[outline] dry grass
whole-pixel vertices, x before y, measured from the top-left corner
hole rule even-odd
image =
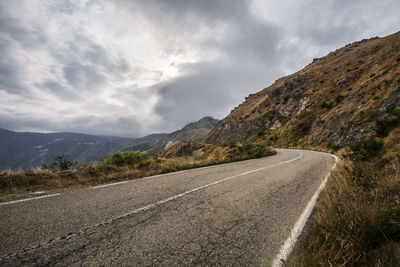
[[[149,158],[145,157],[135,160],[120,162],[121,157],[114,157],[118,161],[112,160],[112,156],[101,163],[94,164],[73,168],[67,170],[41,169],[14,172],[8,171],[0,171],[0,201],[13,198],[17,198],[23,193],[47,190],[57,190],[76,187],[101,184],[138,178],[159,174],[200,167],[248,159],[276,154],[276,152],[265,146],[255,154],[254,151],[238,150],[237,151],[232,148],[216,148],[202,158],[186,157],[162,158]],[[232,151],[239,153],[233,157]],[[261,148],[261,146],[256,147]]]
[[[302,266],[400,266],[400,146],[399,142],[400,130],[398,129],[385,139],[386,145],[381,154],[367,160],[361,160],[351,157],[341,162],[331,176],[327,186],[318,200],[317,213],[314,220],[314,227],[309,238],[308,243],[301,256],[295,261],[295,265]]]

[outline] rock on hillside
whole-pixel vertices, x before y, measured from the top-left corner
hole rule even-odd
[[[211,131],[204,141],[206,143],[217,144],[248,141],[260,139],[265,140],[274,145],[305,144],[313,146],[335,144],[345,145],[371,134],[376,126],[376,120],[390,117],[393,109],[400,107],[400,32],[384,38],[377,37],[353,43],[335,51],[322,58],[317,58],[310,64],[298,72],[280,79],[270,86],[255,94],[250,95]]]

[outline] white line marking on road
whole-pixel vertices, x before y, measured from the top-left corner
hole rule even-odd
[[[30,194],[38,195],[39,194],[43,194],[47,192],[45,191],[35,191],[37,192],[33,192]]]
[[[332,171],[336,166],[338,159],[335,155],[331,155],[335,157],[335,162],[333,166],[318,188],[298,219],[292,229],[290,233],[273,262],[272,267],[281,267],[286,262],[294,247],[305,225],[308,220],[315,205],[319,195],[326,185],[328,179]]]
[[[40,199],[45,198],[56,196],[60,195],[60,193],[55,193],[57,194],[54,194],[42,196],[31,198],[17,200],[8,202],[0,203],[0,207],[2,205],[6,205],[16,203],[28,201]]]
[[[106,184],[92,187],[89,188],[92,189],[102,188],[115,185],[122,184],[129,182],[130,181],[120,181],[122,182],[118,182],[110,184]]]

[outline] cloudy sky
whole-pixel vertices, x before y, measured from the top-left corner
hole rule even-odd
[[[0,1],[0,127],[18,131],[33,131],[48,132],[65,131],[104,135],[114,135],[134,137],[156,132],[167,132],[175,130],[206,115],[223,118],[249,94],[259,91],[280,77],[295,72],[311,62],[314,57],[320,57],[348,43],[373,36],[384,36],[400,30],[400,2],[396,0],[304,0],[300,1],[286,0],[147,0],[143,1],[119,0],[58,0],[50,1],[26,0]]]

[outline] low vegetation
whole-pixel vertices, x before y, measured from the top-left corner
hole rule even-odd
[[[50,166],[45,165],[47,164],[42,164],[42,169],[46,169],[61,170],[67,170],[73,168],[75,164],[69,160],[65,154],[57,155],[52,165]]]
[[[339,150],[339,154],[343,159],[332,174],[327,186],[319,198],[313,229],[304,250],[294,261],[294,265],[299,266],[399,266],[400,262],[400,128],[395,127],[399,125],[393,119],[388,122],[377,123],[376,135],[354,143],[348,147]]]
[[[177,156],[169,158],[162,157],[158,158],[149,157],[146,152],[133,151],[123,152],[117,152],[113,154],[100,163],[95,163],[83,166],[78,166],[69,161],[65,155],[57,156],[54,164],[49,167],[44,165],[41,169],[14,172],[8,171],[0,171],[0,200],[18,196],[23,193],[44,190],[60,189],[88,185],[94,185],[137,178],[187,169],[242,160],[262,157],[272,155],[277,153],[265,145],[252,143],[234,145],[230,147],[218,147],[204,153],[201,157],[185,156]]]
[[[268,149],[264,149],[267,147],[263,144],[257,143],[244,143],[246,144],[236,145],[232,145],[231,143],[230,147],[232,148],[229,152],[227,156],[227,161],[233,161],[242,160],[250,158],[258,158],[272,155],[277,153],[275,151]]]
[[[376,131],[377,135],[382,137],[387,136],[390,131],[400,125],[400,109],[396,109],[391,112],[391,114],[393,117],[389,119],[377,120],[377,123],[376,121],[377,126]]]

